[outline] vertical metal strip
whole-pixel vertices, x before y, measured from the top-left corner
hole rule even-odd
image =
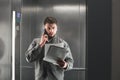
[[[15,11],[13,11],[12,14],[12,80],[15,80],[15,24],[16,18]]]

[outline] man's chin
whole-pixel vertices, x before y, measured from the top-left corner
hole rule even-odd
[[[50,37],[54,37],[54,35],[49,35]]]

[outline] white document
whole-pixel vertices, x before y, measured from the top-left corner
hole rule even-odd
[[[54,45],[55,46],[62,47],[63,49],[64,45],[63,43],[60,43],[56,44],[45,44],[45,57],[48,51],[50,46]]]
[[[64,60],[64,59],[66,56],[66,51],[64,47],[63,43],[58,43],[60,44],[45,44],[45,55],[43,56],[46,56],[42,59],[48,62],[50,62],[56,65],[58,65],[57,62],[58,59]]]

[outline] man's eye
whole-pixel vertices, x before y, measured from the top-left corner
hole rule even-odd
[[[49,30],[51,29],[49,28],[48,28]]]

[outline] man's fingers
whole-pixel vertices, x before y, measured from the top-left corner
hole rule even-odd
[[[44,38],[48,38],[48,34],[47,36],[45,33]]]
[[[65,61],[60,59],[61,60],[57,60],[57,64],[58,63],[60,67],[63,67],[65,63]]]
[[[41,36],[40,47],[41,45],[41,47],[45,45],[46,41],[48,41],[48,35],[44,34]]]
[[[44,35],[44,40],[48,41],[48,35]]]
[[[40,45],[41,45],[41,47],[45,45],[46,41],[45,39]]]

